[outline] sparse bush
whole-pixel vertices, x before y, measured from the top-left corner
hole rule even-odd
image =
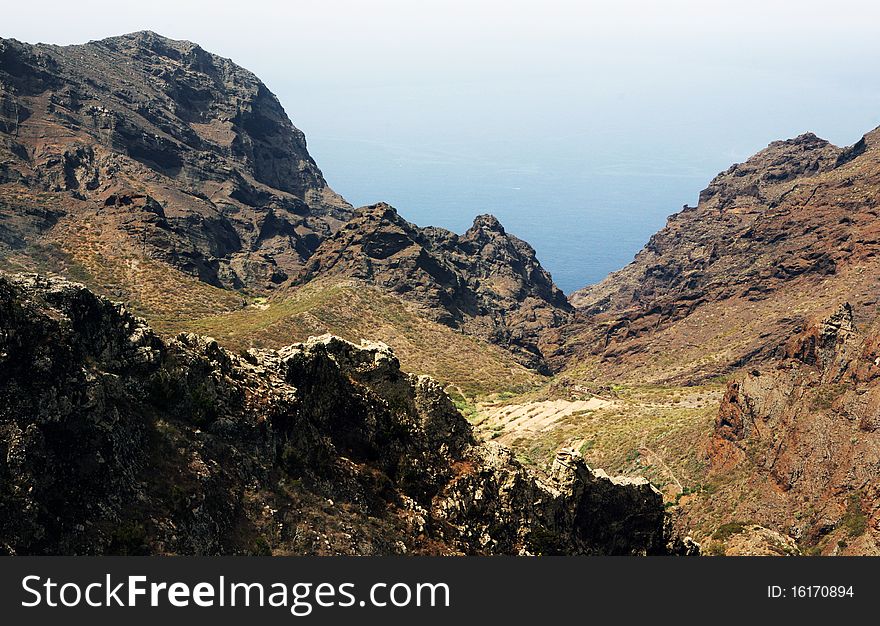
[[[817,411],[827,410],[831,408],[836,400],[845,392],[846,388],[844,385],[825,385],[818,388],[810,404],[812,410]]]
[[[862,509],[860,494],[851,494],[848,499],[847,510],[842,519],[841,523],[846,530],[850,538],[858,537],[864,534],[867,528],[867,517]]]
[[[270,544],[266,538],[260,535],[256,540],[252,549],[253,556],[272,556],[272,549]]]
[[[149,548],[146,544],[146,531],[144,526],[140,522],[129,520],[119,525],[112,533],[110,539],[110,545],[107,552],[114,555],[127,556],[145,556],[150,554]]]
[[[712,535],[712,538],[718,541],[725,541],[732,537],[745,531],[749,523],[737,522],[731,522],[729,523],[725,523],[718,527]]]

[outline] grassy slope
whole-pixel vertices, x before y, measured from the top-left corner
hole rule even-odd
[[[518,364],[505,350],[429,320],[402,301],[374,287],[353,282],[316,281],[292,293],[268,299],[214,287],[149,256],[148,252],[119,230],[116,216],[95,214],[91,208],[71,198],[68,213],[37,244],[24,249],[0,251],[0,271],[55,273],[83,283],[95,292],[116,301],[122,301],[135,314],[143,317],[159,332],[169,337],[182,331],[209,335],[231,349],[276,348],[330,332],[357,343],[362,339],[385,342],[393,348],[405,371],[430,375],[443,383],[462,408],[470,411],[475,398],[494,393],[520,393],[543,384],[545,379]],[[7,188],[0,188],[0,209],[7,205],[19,213],[40,209],[58,200],[51,194],[12,194]]]
[[[537,467],[544,466],[560,447],[573,447],[579,450],[591,466],[604,469],[610,474],[644,476],[662,491],[668,502],[675,503],[684,495],[701,490],[706,479],[707,469],[696,444],[711,430],[722,388],[718,383],[696,387],[610,386],[595,395],[611,403],[593,410],[576,412],[555,422],[551,427],[539,432],[508,433],[482,432],[484,437],[497,439],[513,448],[524,463]],[[512,404],[522,402],[521,398],[509,400]]]
[[[316,281],[283,298],[279,297],[265,302],[259,299],[245,309],[194,319],[178,325],[178,329],[211,336],[233,349],[273,347],[304,340],[310,336],[331,333],[355,342],[365,339],[383,341],[392,347],[406,371],[429,375],[449,386],[450,393],[461,400],[501,392],[522,392],[542,383],[541,377],[519,365],[502,349],[462,334],[425,318],[398,299],[374,287],[351,281]]]

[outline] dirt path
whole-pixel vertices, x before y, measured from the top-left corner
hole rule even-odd
[[[647,463],[660,467],[672,480],[676,484],[679,493],[683,493],[684,489],[682,484],[676,475],[672,470],[665,462],[661,456],[646,446],[642,444],[639,449],[639,453]]]

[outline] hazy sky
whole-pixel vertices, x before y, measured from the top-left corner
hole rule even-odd
[[[496,212],[511,231],[530,241],[566,291],[597,279],[626,262],[669,215],[695,199],[712,175],[777,139],[812,131],[838,144],[850,144],[880,123],[880,4],[866,1],[776,1],[566,2],[543,0],[493,2],[377,1],[201,2],[155,0],[135,5],[67,0],[63,2],[20,2],[3,6],[0,35],[30,42],[75,43],[141,29],[195,42],[256,72],[278,96],[296,125],[306,133],[311,151],[331,185],[356,205],[387,199],[412,221],[463,230],[477,212]]]

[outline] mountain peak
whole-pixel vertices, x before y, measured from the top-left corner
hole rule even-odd
[[[178,40],[170,38],[149,30],[143,30],[91,41],[84,45],[88,47],[98,47],[115,51],[133,59],[138,59],[148,55],[143,61],[157,57],[177,62],[192,58],[192,54],[202,58],[203,66],[212,64],[214,60],[219,61],[223,58],[207,52],[197,44],[187,40]]]
[[[160,41],[170,43],[183,40],[174,40],[170,38],[151,30],[146,29],[108,37],[97,40],[93,40],[98,42],[102,41],[125,40],[132,40],[140,42],[155,41]],[[195,45],[187,41],[191,45]]]
[[[504,227],[494,215],[488,214],[482,214],[475,217],[472,227],[470,228],[468,232],[488,231],[502,235],[506,234]]]
[[[571,312],[569,303],[537,260],[531,247],[506,232],[494,215],[480,215],[474,221],[474,226],[461,236],[440,228],[421,228],[407,221],[385,202],[359,208],[352,219],[319,246],[296,279],[295,284],[302,284],[320,277],[343,277],[356,279],[380,286],[414,303],[434,320],[508,348],[528,367],[545,369],[539,339],[547,329],[557,327],[567,320]]]
[[[139,230],[140,244],[128,233],[117,231],[115,250],[137,249],[218,287],[269,289],[298,271],[309,254],[349,216],[352,207],[330,189],[307,149],[304,134],[294,126],[276,97],[253,73],[188,41],[174,40],[151,31],[139,31],[75,46],[10,45],[0,57],[0,110],[28,112],[13,123],[0,119],[0,182],[17,183],[32,191],[63,194],[85,204],[82,215],[87,220],[88,207],[103,213],[99,222],[142,220],[129,209],[112,218],[103,201],[109,196],[148,195],[164,208],[167,219],[159,223],[125,228]],[[66,213],[61,207],[54,221]]]
[[[356,209],[352,220],[365,219],[393,222],[405,222],[394,207],[384,202],[381,202]]]

